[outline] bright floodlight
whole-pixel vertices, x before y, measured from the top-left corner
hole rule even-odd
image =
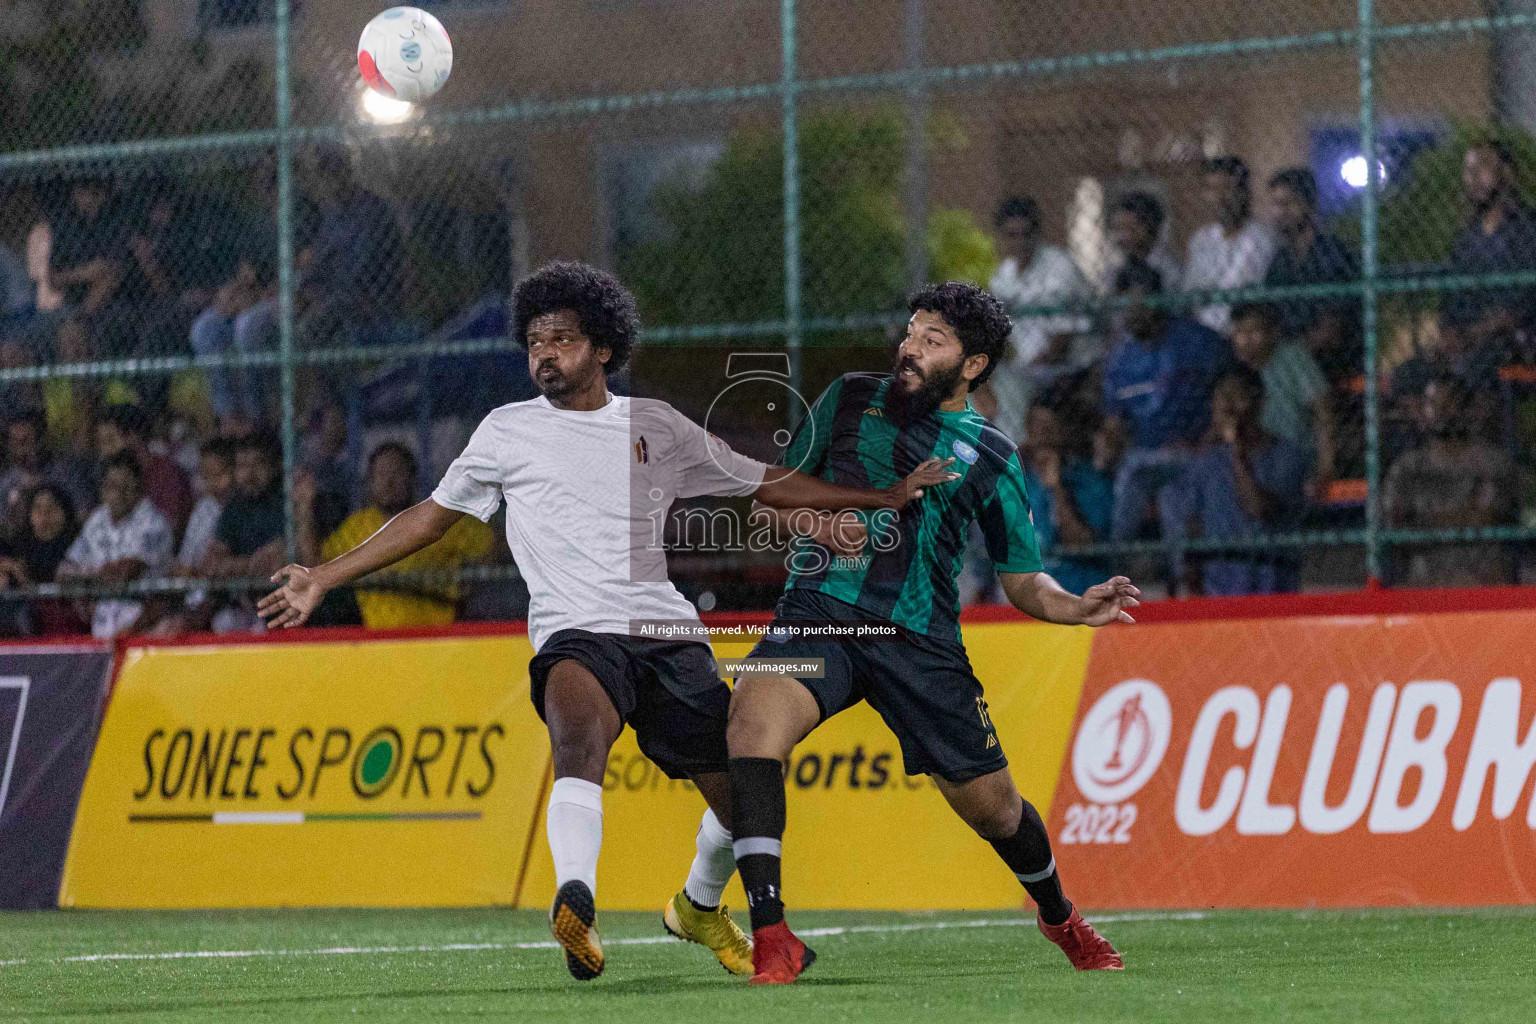
[[[1347,185],[1357,189],[1366,187],[1368,183],[1368,165],[1364,155],[1356,155],[1345,160],[1341,166],[1341,176]],[[1387,179],[1384,165],[1378,160],[1378,178],[1382,183]]]
[[[413,108],[413,104],[386,96],[370,88],[363,90],[362,103],[363,111],[367,118],[377,124],[398,124],[408,118]]]

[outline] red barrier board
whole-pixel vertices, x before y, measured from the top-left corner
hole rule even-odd
[[[1069,749],[1049,816],[1053,841],[1069,890],[1094,906],[1331,906],[1519,903],[1536,897],[1536,727],[1536,642],[1536,610],[1185,622],[1104,630],[1096,635]]]

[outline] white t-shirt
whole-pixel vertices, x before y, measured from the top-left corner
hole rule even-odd
[[[1029,266],[1021,269],[1016,259],[1009,257],[994,271],[988,289],[1011,310],[1031,306],[1063,304],[1091,299],[1092,291],[1085,277],[1067,252],[1054,245],[1040,244]],[[1011,338],[1014,352],[1011,361],[1018,366],[1031,365],[1046,349],[1051,336],[1062,334],[1083,334],[1092,327],[1086,316],[1063,314],[1051,316],[1019,316],[1015,318]]]
[[[1262,283],[1269,265],[1279,246],[1279,238],[1268,225],[1257,219],[1251,219],[1235,234],[1228,238],[1220,224],[1211,223],[1197,230],[1190,239],[1183,289],[1187,291],[1230,289]],[[1230,305],[1214,305],[1200,308],[1196,313],[1198,320],[1213,330],[1228,333],[1230,326]]]
[[[505,499],[507,542],[530,591],[529,636],[536,651],[552,633],[567,628],[632,636],[632,623],[642,620],[700,623],[695,609],[669,582],[662,539],[672,501],[701,495],[746,496],[759,489],[768,467],[737,453],[663,401],[610,396],[607,405],[595,411],[561,410],[542,397],[494,409],[482,422],[431,497],[438,505],[488,520]]]
[[[188,522],[181,548],[176,560],[181,567],[191,569],[199,567],[205,559],[213,541],[218,522],[224,505],[210,495],[203,495],[195,505]]]
[[[129,515],[120,523],[113,521],[106,505],[99,506],[88,519],[66,555],[66,562],[90,573],[96,573],[110,563],[129,558],[137,559],[146,565],[145,578],[162,575],[171,567],[174,544],[169,523],[147,498],[143,498]],[[132,627],[142,613],[142,604],[136,601],[116,600],[96,601],[93,613],[92,632],[97,639],[110,639]]]

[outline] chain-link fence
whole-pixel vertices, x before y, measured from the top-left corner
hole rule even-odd
[[[440,97],[414,108],[365,92],[355,68],[355,39],[376,6],[354,0],[11,0],[0,42],[0,398],[7,426],[0,553],[0,631],[251,628],[254,582],[288,560],[333,555],[429,488],[488,409],[537,394],[506,320],[510,283],[549,258],[578,257],[614,269],[639,297],[646,333],[625,387],[662,396],[703,421],[741,354],[778,356],[786,385],[810,399],[841,372],[888,369],[913,285],[951,278],[991,285],[1017,318],[1008,356],[974,402],[1018,442],[1050,568],[1072,586],[1126,567],[1171,593],[1225,594],[1359,586],[1511,584],[1530,571],[1536,393],[1536,4],[1528,0],[1397,0],[1019,5],[998,0],[501,0],[426,2],[454,35],[455,75]],[[327,620],[394,624],[519,615],[527,600],[504,544],[488,532],[337,601]],[[766,607],[783,578],[782,560],[690,544],[685,525],[674,530],[674,576],[700,607]],[[964,594],[983,601],[995,592],[979,551]]]

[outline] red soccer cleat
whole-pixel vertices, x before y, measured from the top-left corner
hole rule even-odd
[[[1041,933],[1062,949],[1076,970],[1124,970],[1123,959],[1106,938],[1100,935],[1092,925],[1084,919],[1074,906],[1069,919],[1060,925],[1052,926],[1038,919],[1038,926]]]
[[[749,984],[787,984],[795,982],[800,974],[814,963],[816,954],[791,932],[786,923],[782,922],[753,931],[753,954],[754,974]]]

